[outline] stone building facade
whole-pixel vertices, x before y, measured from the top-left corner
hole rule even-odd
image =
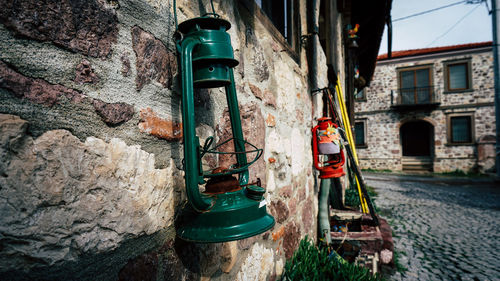
[[[391,59],[385,55],[379,56],[373,79],[371,85],[358,94],[355,113],[357,138],[357,145],[362,167],[368,169],[401,171],[400,170],[424,169],[439,172],[451,172],[455,171],[488,173],[494,171],[495,159],[495,125],[493,56],[491,42],[393,52]]]

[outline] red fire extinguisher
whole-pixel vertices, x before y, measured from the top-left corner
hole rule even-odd
[[[323,117],[318,120],[318,125],[312,128],[313,138],[313,159],[315,168],[320,171],[320,178],[324,179],[329,178],[337,178],[345,175],[343,168],[345,161],[344,154],[341,147],[340,134],[338,131],[338,126],[328,117]]]

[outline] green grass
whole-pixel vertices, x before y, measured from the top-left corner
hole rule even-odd
[[[392,170],[388,169],[377,170],[375,169],[368,168],[366,169],[362,169],[363,172],[381,173],[389,173],[393,172]]]
[[[284,281],[335,281],[374,281],[385,280],[379,275],[372,275],[367,268],[353,264],[347,262],[341,258],[334,252],[326,247],[317,248],[307,236],[300,242],[299,248],[294,253],[292,258],[286,262],[285,269],[281,280]]]
[[[375,188],[372,187],[367,185],[366,188],[367,191],[370,197],[374,197],[378,196],[378,194]]]
[[[398,250],[394,249],[393,254],[393,260],[395,267],[396,271],[402,274],[403,274],[409,270],[404,266],[401,264],[400,257],[402,255],[406,256],[406,253],[397,251]]]
[[[488,175],[479,173],[469,172],[465,172],[459,169],[454,170],[456,171],[437,173],[432,173],[435,175],[440,175],[456,177],[488,177]]]
[[[350,187],[352,188],[347,188],[345,192],[345,205],[359,209],[360,205],[360,201],[358,193],[357,188],[354,188]],[[366,189],[370,198],[372,202],[376,213],[378,213],[378,209],[375,202],[375,198],[376,198],[378,194],[374,188],[370,186],[366,186]]]

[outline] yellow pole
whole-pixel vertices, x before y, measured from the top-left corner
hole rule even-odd
[[[337,98],[338,98],[345,129],[348,140],[349,145],[353,153],[355,161],[357,166],[359,163],[355,147],[355,143],[353,139],[352,132],[344,100],[343,95],[342,89],[340,85],[340,82],[337,78],[336,88]],[[360,197],[361,208],[363,213],[369,213],[366,200],[362,193],[359,181],[356,175],[355,177],[356,183],[359,197]]]

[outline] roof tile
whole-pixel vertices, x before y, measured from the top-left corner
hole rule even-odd
[[[456,45],[437,47],[418,49],[408,50],[396,51],[392,52],[391,59],[396,58],[407,57],[427,54],[444,52],[451,51],[476,48],[483,47],[492,46],[492,41],[488,41],[486,42],[472,43],[466,44]],[[377,61],[385,60],[389,59],[387,54],[382,54],[377,57]]]

